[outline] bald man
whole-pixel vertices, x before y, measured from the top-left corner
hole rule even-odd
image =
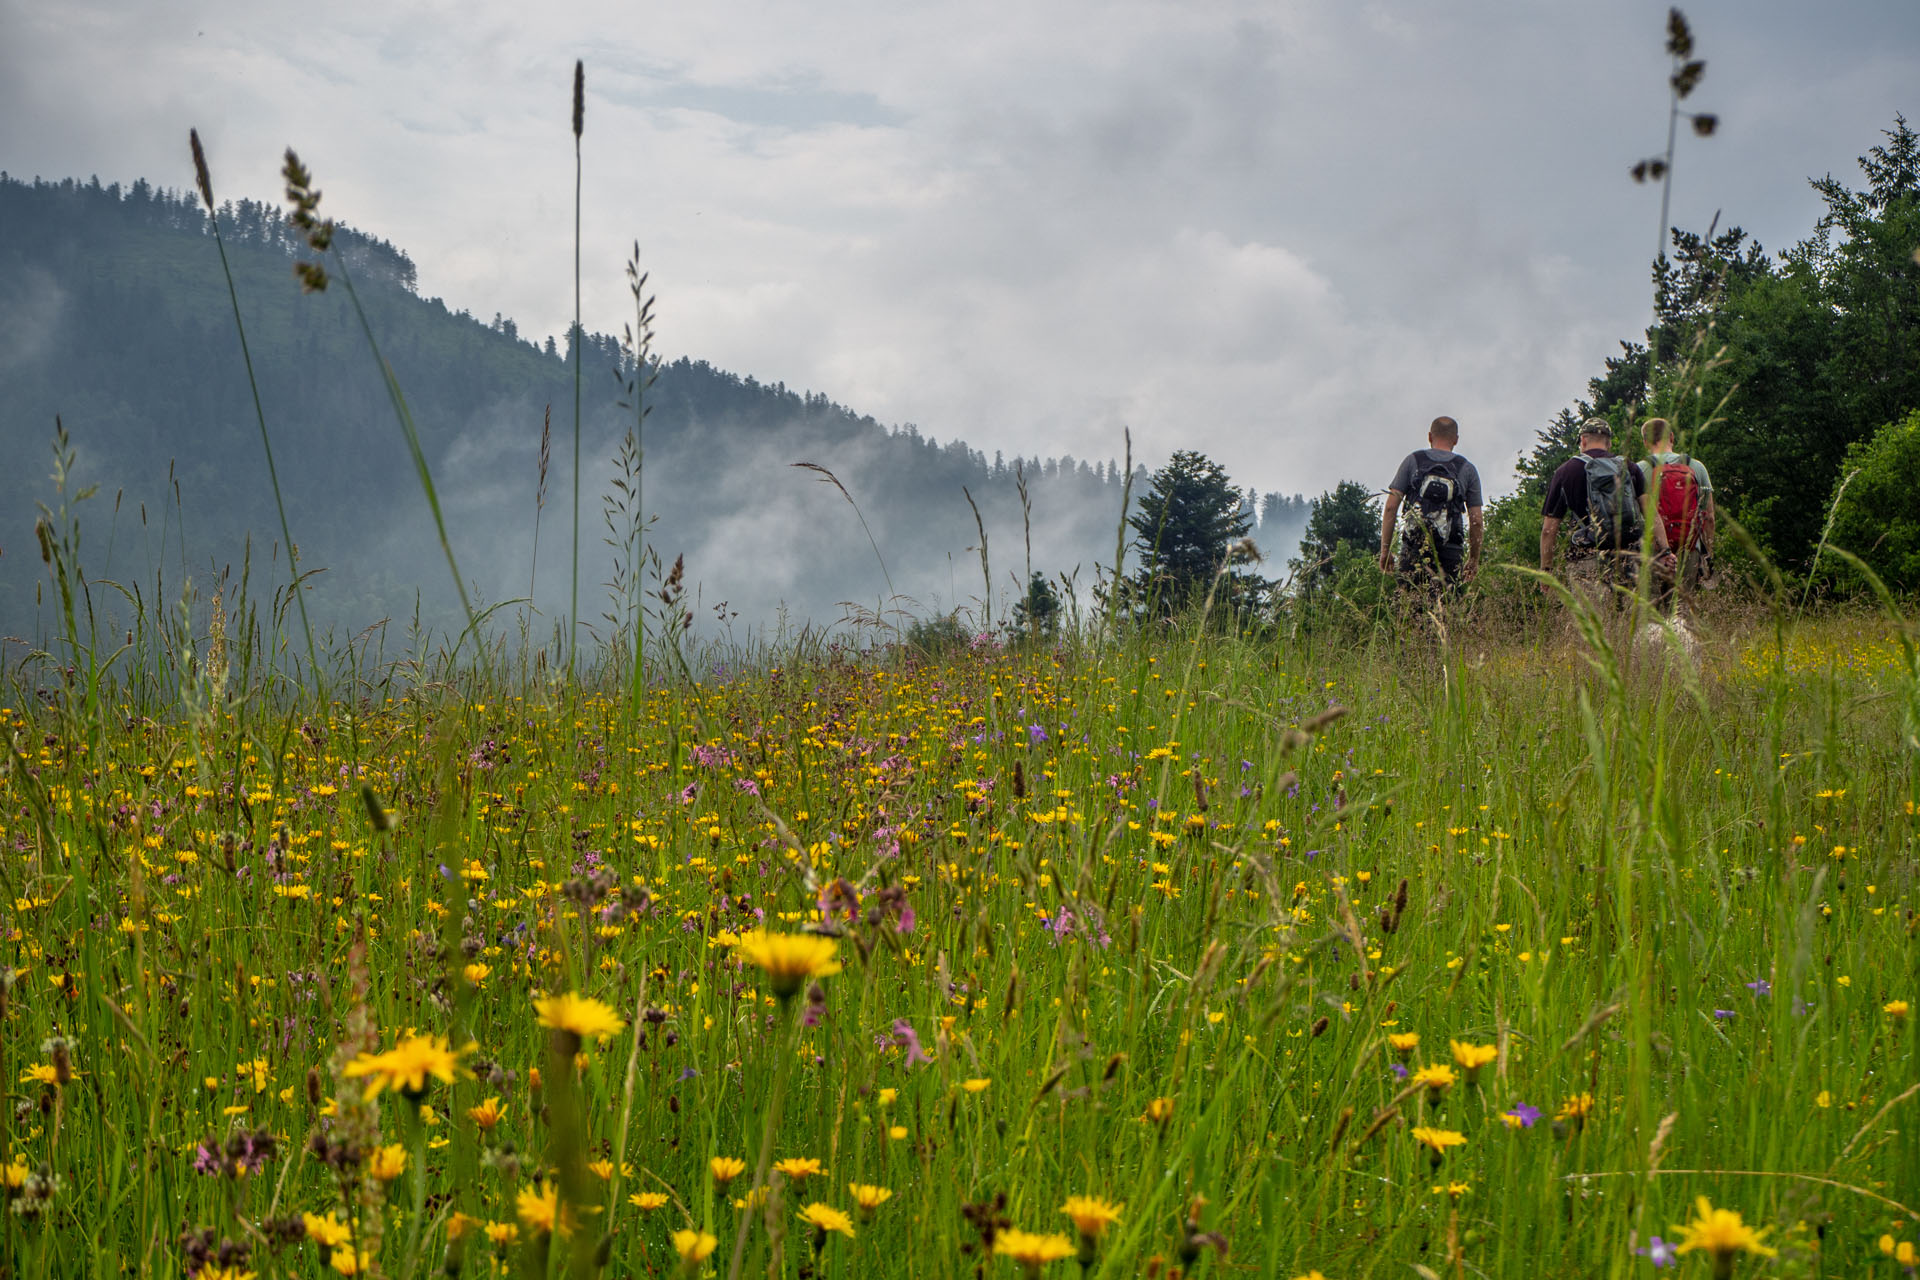
[[[1383,573],[1398,574],[1403,581],[1438,591],[1472,579],[1479,566],[1483,535],[1481,482],[1474,464],[1456,452],[1460,428],[1453,418],[1441,415],[1430,424],[1427,448],[1412,452],[1402,461],[1388,490],[1382,520],[1379,564]],[[1404,503],[1408,517],[1396,563],[1392,546],[1394,531]]]

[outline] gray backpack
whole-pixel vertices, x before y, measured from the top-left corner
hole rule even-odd
[[[1643,518],[1630,481],[1625,460],[1617,456],[1597,457],[1581,454],[1585,467],[1588,512],[1584,530],[1588,544],[1597,550],[1614,551],[1638,548],[1642,538]]]
[[[1428,531],[1434,544],[1457,546],[1464,541],[1465,494],[1460,478],[1460,459],[1457,455],[1444,462],[1427,463],[1414,481],[1408,508],[1416,526]]]

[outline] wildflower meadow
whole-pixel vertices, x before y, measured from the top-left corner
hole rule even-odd
[[[827,647],[652,676],[559,678],[484,649],[465,662],[364,669],[323,697],[271,678],[234,622],[179,640],[181,683],[168,690],[79,668],[11,696],[5,777],[4,1246],[7,1275],[379,1276],[1542,1276],[1911,1275],[1920,1240],[1916,676],[1908,633],[1876,617],[1726,623],[1685,663],[1583,641],[1547,618],[1435,649],[1401,639],[1219,636],[1195,621],[1163,634],[1021,646],[985,640],[928,661],[896,647]]]
[[[1186,1278],[1913,1277],[1920,1260],[1920,657],[1897,603],[1826,608],[1780,580],[1707,600],[1685,645],[1619,627],[1508,565],[1464,604],[1361,610],[1332,588],[1282,615],[1154,608],[1119,619],[1127,499],[1101,620],[1028,569],[1027,628],[992,627],[993,575],[977,506],[985,623],[899,626],[885,606],[828,632],[740,651],[692,635],[682,568],[648,546],[640,466],[653,306],[635,248],[622,404],[634,415],[606,524],[617,562],[606,644],[580,626],[581,358],[574,373],[570,608],[551,645],[470,601],[414,418],[306,169],[289,150],[284,170],[304,289],[345,291],[388,394],[468,624],[452,637],[317,639],[258,386],[251,388],[283,541],[216,592],[90,580],[82,568],[77,461],[63,430],[39,537],[48,635],[0,666],[0,1079],[0,1280],[119,1275],[231,1280],[365,1276]],[[576,334],[583,75],[575,65]],[[251,378],[241,306],[217,219],[210,224]],[[549,439],[543,426],[532,540],[547,493]],[[217,208],[199,136],[191,136],[198,191]]]

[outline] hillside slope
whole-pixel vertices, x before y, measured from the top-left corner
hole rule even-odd
[[[256,581],[285,582],[284,554],[242,355],[208,217],[192,198],[138,184],[22,182],[0,177],[0,438],[13,465],[0,472],[0,631],[30,637],[46,625],[33,603],[42,568],[32,553],[35,502],[53,502],[46,445],[59,414],[77,451],[76,483],[98,485],[100,497],[86,509],[83,560],[91,577],[116,579],[171,600],[187,575],[205,587],[223,568],[237,574],[250,535]],[[795,461],[829,467],[861,504],[896,590],[924,611],[977,601],[982,589],[971,493],[987,525],[998,614],[1004,614],[1026,557],[1012,462],[875,422],[829,401],[681,358],[663,366],[648,399],[641,498],[650,544],[669,562],[682,553],[701,598],[759,624],[777,615],[831,622],[849,600],[873,608],[888,594],[880,565],[846,500]],[[415,611],[443,625],[452,618],[454,594],[402,436],[344,290],[303,296],[290,268],[297,244],[273,207],[241,201],[220,214],[301,567],[321,570],[308,597],[317,617],[338,633]],[[564,350],[523,340],[506,319],[489,324],[416,292],[413,263],[395,247],[342,228],[339,236],[376,334],[416,415],[464,577],[483,602],[534,595],[549,619],[564,615],[568,603],[572,372]],[[615,568],[607,509],[631,415],[619,406],[625,360],[615,339],[589,334],[584,343],[580,616],[599,618]],[[1034,568],[1050,574],[1078,568],[1083,584],[1112,553],[1123,479],[1115,465],[1028,459]],[[536,568],[533,561],[541,428],[550,405],[554,426]]]

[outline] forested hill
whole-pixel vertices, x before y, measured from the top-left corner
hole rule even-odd
[[[98,496],[81,507],[86,573],[172,601],[189,575],[204,589],[222,567],[237,573],[250,534],[255,585],[285,583],[285,559],[247,374],[208,217],[192,197],[152,187],[0,180],[0,434],[8,464],[0,474],[0,633],[34,637],[49,621],[36,607],[35,502],[54,503],[49,445],[58,414],[76,450],[75,485],[98,485]],[[896,589],[925,611],[973,602],[983,593],[971,492],[987,530],[997,615],[1005,615],[1026,560],[1014,462],[875,422],[829,401],[682,359],[664,365],[649,393],[639,505],[652,524],[647,539],[669,562],[681,553],[705,609],[725,599],[745,620],[839,618],[842,600],[873,606],[888,592],[880,564],[848,501],[796,461],[828,467],[860,504]],[[219,212],[300,565],[320,572],[308,597],[317,617],[339,635],[384,617],[411,618],[418,589],[427,617],[450,621],[454,593],[403,437],[344,290],[303,295],[291,268],[298,242],[274,206],[242,201]],[[569,593],[573,379],[565,351],[417,295],[414,265],[398,248],[343,228],[337,233],[373,328],[416,417],[464,577],[483,602],[535,594],[548,619],[565,615]],[[580,616],[592,623],[605,611],[627,516],[610,508],[630,420],[618,380],[631,366],[614,338],[585,338]],[[1083,585],[1112,554],[1124,476],[1113,462],[1026,459],[1035,569],[1050,575],[1078,569]],[[1305,503],[1268,494],[1266,540],[1283,552],[1297,540]],[[543,418],[551,405],[553,426],[535,569],[534,552]]]

